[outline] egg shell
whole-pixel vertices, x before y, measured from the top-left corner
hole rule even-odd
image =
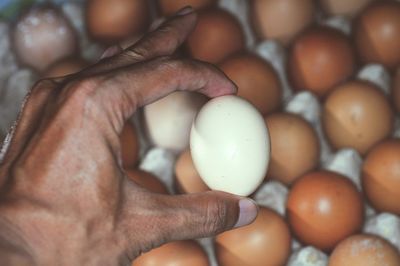
[[[255,0],[251,2],[252,7],[251,8],[254,27],[259,36],[264,39],[275,39],[286,45],[292,41],[294,37],[312,23],[315,13],[315,3],[311,0]]]
[[[317,26],[307,30],[296,38],[289,51],[288,68],[288,74],[294,90],[309,90],[317,95],[321,97],[326,95],[335,86],[349,78],[354,72],[356,67],[355,56],[350,41],[344,33],[332,28],[324,26]]]
[[[265,118],[266,125],[268,126],[271,142],[271,158],[269,168],[267,173],[267,177],[277,180],[287,185],[292,184],[295,180],[297,178],[316,167],[319,162],[320,148],[317,135],[315,131],[309,123],[301,117],[297,115],[289,113],[273,113]]]
[[[181,9],[187,6],[190,6],[196,10],[198,10],[206,8],[212,6],[216,4],[217,0],[172,0],[174,1],[168,0],[158,0],[158,6],[161,12],[161,14],[165,16],[169,16],[175,13]]]
[[[400,256],[397,250],[389,243],[385,240],[377,236],[361,234],[352,236],[340,242],[332,253],[329,260],[329,266],[345,266],[349,265],[354,266],[396,266],[400,265]]]
[[[247,100],[251,103],[264,115],[273,111],[280,107],[282,100],[282,91],[279,79],[275,71],[270,64],[261,58],[250,53],[239,53],[225,60],[219,65],[221,69],[238,87],[238,91],[237,95]]]
[[[181,153],[177,160],[175,164],[175,184],[177,188],[180,193],[193,193],[204,192],[210,190],[201,178],[196,169],[193,163],[189,149],[188,149]]]
[[[139,169],[125,169],[125,173],[126,173],[128,177],[140,186],[152,192],[157,193],[164,194],[168,194],[167,188],[165,186],[157,177],[150,173]]]
[[[384,1],[375,1],[362,12],[354,22],[353,31],[353,36],[359,56],[363,63],[380,63],[391,69],[395,68],[399,65],[400,61],[400,2],[382,0]]]
[[[205,96],[198,93],[182,91],[178,91],[170,94],[167,96],[159,100],[144,107],[144,126],[147,132],[150,142],[155,145],[162,148],[168,149],[174,152],[178,153],[189,147],[189,137],[191,125],[196,114],[208,99]]]
[[[16,23],[12,34],[14,50],[21,64],[31,67],[38,71],[44,71],[48,66],[61,59],[72,55],[76,53],[78,49],[77,35],[70,23],[56,7],[49,5],[32,7],[23,14]]]
[[[175,266],[209,266],[208,258],[205,252],[197,242],[193,240],[182,240],[168,243],[161,246],[141,255],[132,262],[131,266],[154,266],[158,265]]]
[[[89,65],[89,63],[83,59],[79,57],[69,57],[60,60],[49,66],[46,70],[42,76],[45,77],[59,77],[64,76],[78,72],[84,68]]]
[[[336,88],[327,98],[323,107],[322,119],[324,130],[328,140],[333,148],[337,149],[349,147],[357,150],[361,155],[365,155],[371,147],[391,134],[394,124],[394,115],[388,100],[380,89],[370,83],[362,81],[350,81]]]
[[[227,95],[212,99],[201,109],[193,123],[190,135],[190,144],[192,159],[197,170],[205,183],[213,190],[219,190],[243,196],[250,195],[260,185],[264,178],[268,167],[270,148],[269,135],[262,116],[250,103],[239,97],[231,95]]]
[[[128,121],[124,126],[120,136],[121,150],[121,155],[123,166],[127,168],[135,166],[138,162],[139,158],[139,153],[140,145],[135,127],[132,123]]]
[[[244,227],[228,231],[218,235],[215,240],[216,256],[220,266],[246,265],[247,266],[267,266],[284,265],[290,254],[291,237],[288,225],[282,217],[268,208],[260,207],[258,215],[253,223]]]
[[[339,15],[343,16],[352,17],[357,14],[371,2],[375,0],[321,0],[319,1],[324,11],[330,15]]]
[[[391,93],[395,109],[398,112],[396,113],[400,113],[400,65],[397,70],[393,79],[393,83]]]
[[[287,204],[287,218],[294,234],[299,240],[305,244],[314,246],[324,251],[329,251],[333,249],[338,242],[351,235],[360,231],[363,223],[363,215],[364,211],[362,197],[353,183],[346,178],[338,174],[327,171],[314,171],[304,175],[294,183],[289,193]]]
[[[107,0],[86,0],[85,16],[87,29],[91,37],[97,41],[110,45],[123,40],[126,38],[142,34],[147,29],[150,19],[149,1],[145,0],[115,0],[111,1]]]
[[[231,55],[245,48],[245,39],[243,31],[237,19],[230,12],[217,8],[210,8],[198,13],[198,19],[196,27],[187,39],[186,46],[189,53],[195,59],[212,63],[217,63]]]
[[[362,168],[362,183],[364,192],[373,207],[382,212],[389,212],[400,215],[400,139],[391,139],[382,142],[373,147],[367,155]]]

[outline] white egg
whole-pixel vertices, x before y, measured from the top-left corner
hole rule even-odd
[[[242,196],[246,196],[252,193],[261,183],[265,177],[270,157],[270,143],[268,131],[265,125],[264,119],[254,106],[242,98],[235,96],[229,95],[215,98],[210,101],[200,110],[195,119],[192,126],[190,136],[190,143],[191,153],[195,167],[206,184],[212,189],[231,193]]]

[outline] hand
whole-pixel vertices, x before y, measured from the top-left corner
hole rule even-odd
[[[234,84],[218,69],[207,63],[185,59],[176,59],[171,56],[195,26],[196,16],[192,9],[186,8],[128,49],[101,60],[96,64],[78,73],[66,77],[39,81],[30,91],[15,126],[5,141],[0,171],[0,265],[125,265],[141,253],[169,241],[196,238],[214,235],[225,230],[250,223],[257,215],[257,207],[252,201],[222,192],[212,192],[188,195],[172,196],[152,193],[140,187],[126,177],[121,166],[119,136],[125,122],[139,107],[152,102],[176,90],[195,90],[212,97],[234,93],[236,89]]]

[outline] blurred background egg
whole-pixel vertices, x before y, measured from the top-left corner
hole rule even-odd
[[[321,97],[327,95],[332,88],[349,78],[355,71],[356,64],[352,46],[346,35],[338,30],[329,27],[318,26],[308,30],[296,38],[289,52],[288,67],[288,72],[292,85],[295,90],[308,90]]]
[[[277,74],[270,64],[263,59],[255,55],[248,53],[241,53],[228,58],[218,65],[224,73],[238,86],[238,91],[237,95],[247,100],[251,103],[264,115],[279,108],[282,101],[282,91],[279,78]]]
[[[285,265],[290,253],[291,245],[291,237],[288,225],[280,215],[268,208],[260,207],[258,215],[253,223],[244,227],[231,230],[218,235],[215,240],[216,256],[220,266],[244,265],[249,266],[266,266]]]
[[[123,167],[127,168],[132,167],[136,165],[139,159],[139,152],[140,146],[137,133],[134,125],[129,121],[125,123],[125,124],[120,136],[121,150],[121,155],[123,166]]]
[[[371,2],[375,0],[321,0],[319,1],[324,11],[331,15],[339,15],[343,16],[352,17],[362,10],[364,8]]]
[[[348,147],[356,149],[361,155],[365,155],[372,146],[390,135],[394,125],[394,115],[388,100],[381,90],[371,83],[363,81],[350,81],[336,88],[328,97],[323,107],[322,120],[324,129],[327,137],[333,148],[338,149]]]
[[[128,177],[140,186],[152,192],[157,193],[164,194],[168,194],[168,191],[166,187],[157,177],[152,174],[148,172],[143,170],[130,168],[131,169],[125,169],[125,173],[126,173]]]
[[[208,99],[203,95],[192,92],[179,91],[172,93],[165,97],[155,102],[144,107],[144,113],[145,127],[151,142],[157,146],[176,152],[180,152],[187,148],[189,144],[189,135],[193,120],[198,111],[205,103]]]
[[[373,207],[382,212],[389,212],[400,215],[400,139],[391,139],[382,142],[373,147],[366,157],[362,169],[362,183],[365,194]]]
[[[207,255],[200,245],[196,241],[192,240],[183,240],[181,241],[176,241],[165,244],[148,252],[143,254],[137,258],[133,261],[132,266],[156,266],[160,265],[171,266],[209,266],[209,263]]]
[[[290,43],[295,36],[313,22],[315,14],[315,4],[313,0],[255,0],[251,2],[251,16],[255,30],[262,39],[275,39],[286,45]]]
[[[197,10],[203,9],[210,6],[217,4],[217,0],[164,0],[158,0],[158,6],[160,10],[162,15],[167,16],[173,15],[175,13],[181,9],[187,6],[190,6]]]
[[[271,142],[271,157],[267,175],[267,177],[277,180],[287,185],[293,183],[295,179],[318,166],[319,160],[320,148],[318,139],[315,131],[308,122],[298,115],[287,113],[273,113],[265,118],[266,123],[269,130]]]
[[[69,58],[64,58],[54,63],[47,68],[44,72],[43,77],[59,77],[64,76],[78,72],[90,64],[85,60],[80,57],[67,57]]]
[[[398,251],[387,241],[377,236],[364,234],[360,234],[351,236],[339,243],[332,253],[329,260],[329,266],[384,266],[396,266],[400,265],[400,256]]]
[[[195,168],[189,149],[187,149],[180,154],[175,164],[175,184],[179,193],[197,193],[206,191],[210,190],[208,186],[203,181]]]
[[[349,236],[360,231],[363,223],[363,216],[364,214],[362,198],[355,186],[350,180],[336,173],[325,171],[315,171],[306,174],[296,181],[289,193],[287,204],[287,217],[291,228],[295,236],[302,242],[307,245],[312,245],[324,251],[329,251],[333,249],[337,243]]]
[[[400,2],[387,0],[380,1],[376,1],[363,11],[355,21],[353,32],[355,43],[359,56],[364,63],[380,63],[389,68],[397,67],[400,63]]]
[[[237,19],[230,12],[217,8],[210,8],[198,13],[198,19],[197,24],[193,32],[189,36],[186,43],[187,50],[192,57],[199,60],[213,63],[217,63],[221,61],[234,53],[239,51],[245,48],[244,33]]]
[[[13,33],[13,46],[17,56],[21,64],[29,66],[40,72],[44,70],[56,61],[68,56],[74,55],[78,50],[78,45],[77,36],[69,21],[64,16],[57,8],[49,5],[33,7],[23,14],[18,20],[15,25]]]
[[[145,0],[115,0],[111,1],[107,0],[88,0],[86,4],[85,15],[87,28],[90,36],[97,41],[107,44],[114,44],[125,39],[140,35],[144,33],[149,25],[150,21],[150,12],[149,1]]]

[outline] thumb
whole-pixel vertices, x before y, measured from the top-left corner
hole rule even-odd
[[[163,238],[166,242],[176,240],[202,238],[202,237],[213,236],[224,231],[249,224],[254,221],[258,212],[258,208],[255,202],[248,198],[239,197],[228,193],[212,191],[203,193],[173,196],[163,196],[169,198],[163,202],[168,206],[164,206],[160,211],[165,212],[164,221],[160,221],[158,225],[165,234]]]

